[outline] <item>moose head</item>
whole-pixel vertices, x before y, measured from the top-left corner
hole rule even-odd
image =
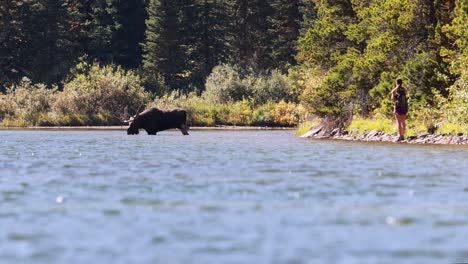
[[[140,106],[136,112],[136,115],[135,115],[124,121],[124,123],[130,124],[127,130],[127,135],[132,135],[139,134],[139,128],[141,127],[140,120],[140,111],[142,108],[142,106]],[[126,106],[125,110],[127,117],[128,115],[128,109]]]

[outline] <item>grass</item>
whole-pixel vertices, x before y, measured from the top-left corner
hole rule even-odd
[[[313,128],[319,125],[321,120],[317,119],[313,119],[315,120],[310,120],[303,122],[299,124],[295,131],[295,133],[297,136],[301,136],[305,134]]]
[[[397,133],[397,126],[395,120],[380,116],[375,116],[374,118],[370,118],[354,117],[352,123],[347,127],[348,131],[357,130],[357,133],[360,134],[367,133],[374,130],[381,131],[390,134]],[[436,128],[434,133],[439,134],[456,135],[462,133],[468,136],[468,124],[456,124],[448,122],[440,122]],[[428,133],[429,129],[427,126],[427,120],[416,120],[409,118],[407,121],[407,127],[406,136],[415,136]]]
[[[438,133],[444,134],[455,135],[459,133],[463,133],[464,135],[468,135],[468,124],[455,124],[447,122],[442,122],[437,130]]]
[[[359,117],[354,117],[350,125],[347,127],[348,131],[352,131],[357,130],[357,133],[360,134],[367,133],[374,130],[381,131],[386,132],[384,133],[391,134],[397,132],[396,125],[393,121],[387,118],[378,115],[371,119]]]

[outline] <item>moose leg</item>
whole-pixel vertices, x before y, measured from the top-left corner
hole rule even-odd
[[[156,135],[157,133],[157,131],[152,129],[144,129],[146,130],[148,135]]]
[[[189,135],[188,131],[189,127],[187,125],[183,124],[180,129],[183,135]]]

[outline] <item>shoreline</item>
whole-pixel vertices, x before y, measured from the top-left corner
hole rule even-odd
[[[52,126],[22,127],[0,127],[0,131],[16,130],[33,131],[96,131],[125,131],[128,126]],[[209,126],[205,127],[201,126],[193,126],[195,127],[190,127],[189,131],[192,130],[198,131],[209,130],[230,130],[239,131],[262,130],[294,130],[294,127],[275,127],[253,126]],[[169,129],[172,130],[178,130],[176,129]]]
[[[348,132],[347,130],[336,128],[329,132],[326,131],[320,126],[310,130],[300,137],[302,138],[317,139],[325,139],[346,141],[369,142],[401,143],[409,144],[432,145],[468,145],[468,135],[459,134],[457,135],[433,134],[426,134],[415,136],[410,136],[401,141],[397,141],[399,135],[395,134],[388,134],[384,132],[375,130],[361,134],[358,134],[357,131]]]

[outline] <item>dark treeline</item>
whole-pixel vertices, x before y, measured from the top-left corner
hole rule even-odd
[[[21,77],[26,76],[34,81],[48,84],[59,83],[66,77],[70,68],[76,64],[79,57],[87,55],[88,59],[106,63],[112,62],[128,68],[137,68],[141,63],[142,51],[140,44],[144,39],[145,25],[144,21],[146,16],[144,1],[91,0],[15,0],[15,1],[0,1],[0,41],[1,45],[0,80],[1,84],[15,82]]]
[[[0,2],[0,83],[4,86],[14,83],[24,76],[35,82],[49,84],[59,83],[65,79],[70,70],[81,58],[106,64],[112,63],[128,69],[139,69],[148,89],[161,93],[164,87],[189,91],[196,90],[203,90],[206,77],[210,74],[214,66],[225,63],[235,65],[258,72],[279,69],[284,71],[291,65],[295,64],[296,44],[302,19],[300,0],[115,0],[16,0]]]

